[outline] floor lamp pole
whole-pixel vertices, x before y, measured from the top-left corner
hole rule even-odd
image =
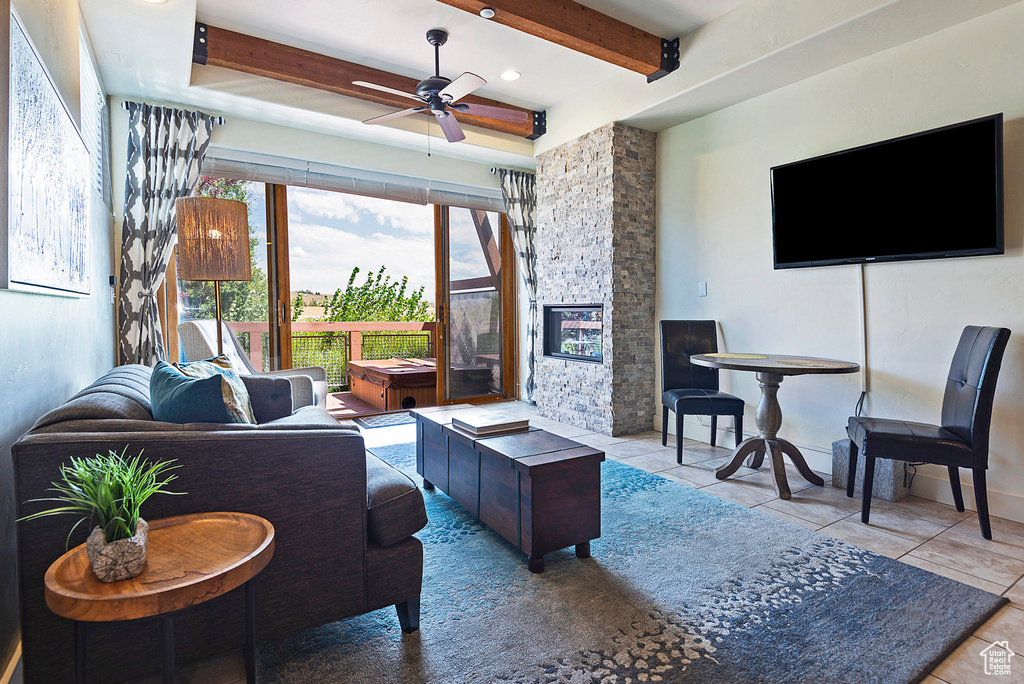
[[[220,285],[220,281],[214,281],[215,289],[215,310],[217,333],[218,356],[223,354],[222,324],[221,321],[222,315],[221,308]]]

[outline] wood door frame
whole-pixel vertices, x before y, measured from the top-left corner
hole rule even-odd
[[[268,318],[269,328],[268,355],[270,359],[270,371],[293,368],[291,338],[290,266],[288,248],[288,230],[287,185],[266,183],[268,285]]]
[[[518,398],[518,284],[514,249],[506,215],[500,212],[501,292],[502,310],[499,322],[501,334],[502,394],[453,399],[445,399],[445,390],[448,380],[447,374],[448,356],[446,349],[450,311],[445,293],[449,282],[448,259],[448,211],[451,207],[444,205],[434,205],[435,229],[435,307],[437,322],[435,330],[435,354],[437,371],[436,394],[438,406],[460,403],[480,404],[513,400]]]

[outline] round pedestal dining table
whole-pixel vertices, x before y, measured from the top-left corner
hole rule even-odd
[[[759,434],[740,442],[732,453],[730,462],[716,469],[717,479],[725,479],[734,474],[748,457],[752,458],[750,466],[760,468],[767,454],[777,495],[783,499],[791,499],[791,494],[782,455],[788,456],[802,476],[814,485],[823,486],[824,480],[813,472],[796,446],[777,436],[782,424],[782,413],[777,394],[781,383],[786,376],[854,373],[860,370],[860,364],[830,359],[772,354],[711,353],[690,356],[691,363],[705,367],[727,370],[755,372],[761,388],[761,396],[756,408],[755,419]]]

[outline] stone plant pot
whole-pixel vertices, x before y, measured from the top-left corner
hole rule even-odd
[[[132,578],[140,574],[145,564],[149,529],[148,523],[140,517],[137,521],[136,532],[133,537],[112,542],[107,542],[103,530],[97,526],[88,537],[86,544],[87,555],[94,573],[100,581],[107,583]]]

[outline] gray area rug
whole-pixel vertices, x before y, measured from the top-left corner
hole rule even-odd
[[[305,632],[260,648],[262,681],[278,683],[305,682],[564,682],[813,683],[917,682],[1007,600],[994,595],[844,543],[612,460],[603,465],[602,538],[592,543],[593,559],[578,560],[570,549],[546,556],[547,570],[535,576],[527,571],[524,555],[480,523],[439,490],[424,492],[430,523],[420,534],[425,554],[421,629],[412,635],[403,635],[392,608]],[[374,453],[416,478],[414,444],[375,448]]]

